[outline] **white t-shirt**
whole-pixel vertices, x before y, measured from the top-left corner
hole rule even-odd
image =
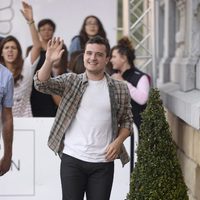
[[[31,54],[30,52],[27,58],[25,58],[23,67],[22,72],[23,79],[18,81],[14,88],[14,104],[12,110],[14,118],[15,117],[32,117],[32,113],[30,101],[30,97],[32,89],[33,78],[34,72],[39,61],[39,59],[40,57],[37,58],[33,64],[31,64]]]
[[[75,117],[70,126],[67,130],[65,136],[64,144],[65,144],[63,152],[78,159],[89,162],[106,162],[105,153],[107,146],[113,141],[112,134],[111,107],[109,93],[106,78],[105,78],[99,81],[93,81],[89,80],[88,86],[83,96],[78,110]]]

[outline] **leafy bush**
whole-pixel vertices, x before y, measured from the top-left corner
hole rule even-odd
[[[188,200],[187,188],[184,182],[180,165],[177,156],[176,148],[175,144],[172,139],[172,135],[168,124],[166,120],[164,108],[160,97],[158,89],[151,89],[150,94],[149,100],[147,106],[145,110],[142,114],[142,121],[139,138],[140,137],[137,153],[138,155],[138,160],[132,174],[131,173],[130,190],[127,196],[127,200]]]

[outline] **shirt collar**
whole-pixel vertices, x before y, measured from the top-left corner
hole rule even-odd
[[[109,85],[113,85],[113,80],[110,76],[110,75],[105,72],[104,73],[104,74]],[[88,83],[88,78],[86,72],[85,72],[82,74],[83,78],[83,84]]]

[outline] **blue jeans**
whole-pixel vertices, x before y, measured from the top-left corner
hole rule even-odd
[[[102,163],[97,163],[85,162],[65,154],[63,154],[61,158],[61,166],[60,171],[62,190],[62,200],[83,200],[84,193],[86,193],[87,200],[109,200],[112,187],[114,170],[114,162]]]

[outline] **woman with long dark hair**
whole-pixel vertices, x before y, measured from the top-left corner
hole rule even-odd
[[[32,7],[26,3],[22,1],[23,8],[22,13],[28,24],[30,29],[32,38],[33,46],[29,55],[25,60],[22,57],[22,51],[21,46],[19,42],[15,37],[10,35],[6,37],[1,41],[0,48],[0,63],[7,67],[12,73],[14,78],[14,105],[12,109],[14,117],[32,117],[32,114],[30,102],[30,96],[32,88],[32,82],[34,71],[36,67],[39,60],[39,56],[41,45],[37,31],[32,16]]]
[[[103,25],[98,17],[97,17],[93,15],[88,15],[84,20],[80,31],[78,35],[73,38],[72,39],[69,50],[69,55],[70,57],[72,53],[76,51],[84,50],[86,42],[90,39],[89,38],[93,37],[97,35],[98,35],[106,39],[107,38],[106,33],[104,29]]]

